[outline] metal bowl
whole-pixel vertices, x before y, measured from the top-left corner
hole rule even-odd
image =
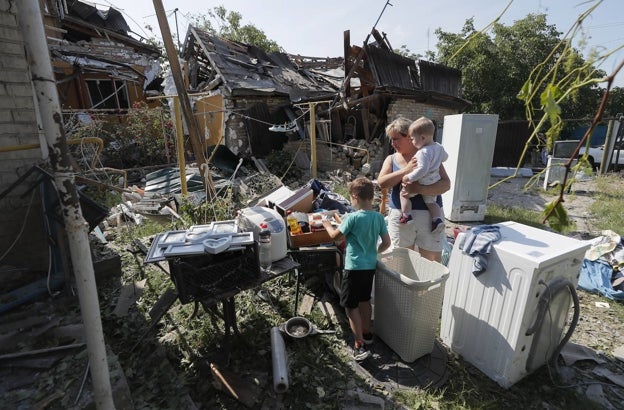
[[[312,331],[312,325],[306,318],[300,317],[292,317],[286,322],[284,326],[284,330],[286,334],[293,338],[302,338],[308,336]]]

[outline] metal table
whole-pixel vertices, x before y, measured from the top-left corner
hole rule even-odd
[[[299,282],[299,270],[300,264],[293,260],[289,255],[282,259],[272,263],[270,271],[265,271],[261,270],[259,276],[253,281],[248,282],[236,289],[224,292],[199,300],[199,303],[206,309],[216,305],[220,302],[222,303],[222,318],[224,322],[226,337],[230,335],[230,330],[239,336],[239,331],[237,325],[235,303],[235,296],[242,291],[255,288],[266,282],[290,272],[294,272],[296,277],[296,285],[295,314],[297,308],[300,283]]]
[[[205,310],[209,309],[220,315],[224,322],[226,337],[232,332],[239,334],[236,317],[235,296],[242,291],[255,288],[266,282],[293,271],[296,277],[295,315],[297,309],[300,285],[299,263],[288,255],[282,259],[272,263],[270,270],[266,271],[261,269],[258,275],[238,282],[233,286],[206,296],[191,298],[195,303],[195,313],[200,303]],[[173,259],[163,256],[155,246],[164,234],[160,233],[155,236],[149,248],[135,243],[146,255],[144,263],[152,263],[164,270],[159,263],[165,261],[169,263],[169,275],[171,275]],[[167,292],[161,296],[162,302],[157,314],[151,316],[156,323],[172,305],[176,298],[185,304],[190,301],[187,296],[183,301],[178,292],[174,298],[171,292]],[[188,260],[199,255],[177,256],[177,260]],[[222,305],[222,312],[218,312],[214,308],[220,301]]]

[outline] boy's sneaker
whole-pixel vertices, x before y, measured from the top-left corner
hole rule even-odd
[[[363,336],[363,340],[365,345],[371,345],[373,342],[373,334],[371,333],[364,333]]]
[[[399,220],[399,221],[401,224],[405,224],[411,221],[412,220],[412,216],[409,214],[402,214]]]
[[[364,345],[361,345],[361,346],[353,348],[353,356],[356,361],[362,361],[369,357],[371,355],[370,351],[367,350]]]
[[[445,229],[445,225],[444,221],[440,218],[436,218],[436,219],[432,221],[432,226],[431,233],[434,234],[438,234],[440,233]]]

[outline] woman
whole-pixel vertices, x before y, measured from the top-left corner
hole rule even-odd
[[[388,228],[393,246],[415,249],[426,259],[440,262],[442,252],[446,238],[444,231],[436,234],[431,232],[431,222],[427,207],[423,200],[421,195],[438,195],[438,205],[442,206],[440,194],[450,189],[450,180],[442,164],[439,169],[441,180],[431,185],[421,185],[416,182],[409,184],[408,190],[419,195],[412,197],[412,222],[405,224],[399,222],[401,215],[400,194],[402,178],[416,167],[415,154],[417,150],[412,143],[408,134],[408,129],[412,122],[406,118],[400,117],[390,123],[386,128],[386,132],[395,151],[385,159],[377,179],[379,187],[383,189],[390,189],[389,212],[387,220]]]

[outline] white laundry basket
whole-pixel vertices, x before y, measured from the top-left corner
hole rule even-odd
[[[412,362],[433,350],[438,321],[441,313],[444,294],[444,284],[449,275],[449,270],[441,264],[421,257],[418,252],[405,248],[396,248],[389,252],[381,255],[378,261],[375,283],[374,326],[376,335],[384,341],[404,362]]]

